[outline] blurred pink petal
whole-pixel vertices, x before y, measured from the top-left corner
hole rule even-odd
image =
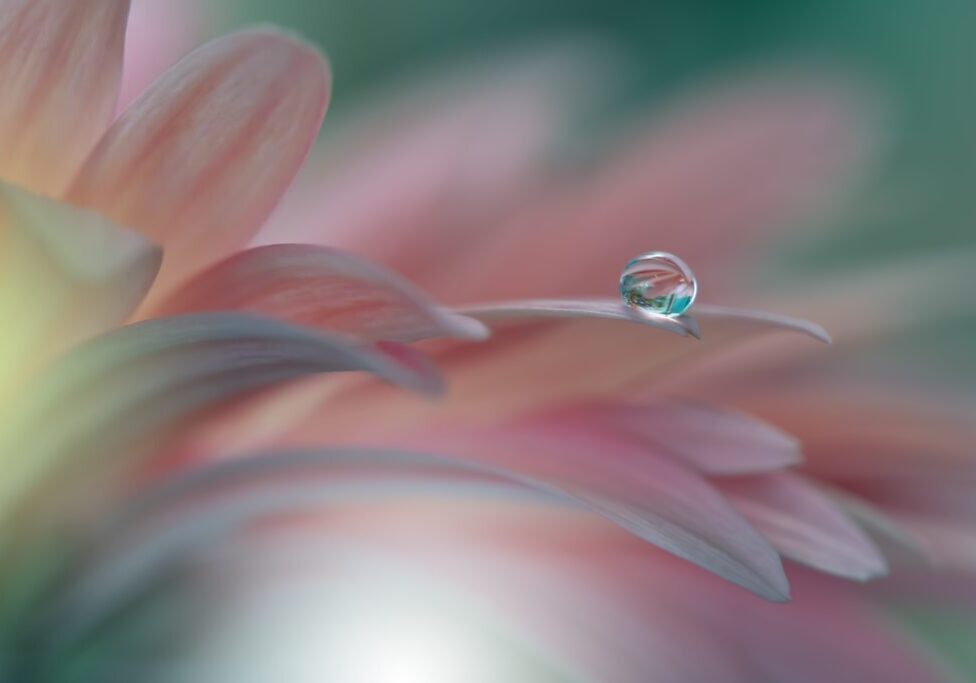
[[[86,458],[88,476],[107,477],[119,464],[104,461],[116,452],[128,459],[121,464],[128,467],[146,445],[189,418],[251,392],[313,374],[358,371],[370,372],[410,390],[431,394],[443,389],[435,368],[391,347],[371,347],[341,337],[329,336],[266,318],[234,313],[209,313],[157,319],[120,328],[80,346],[48,369],[31,387],[5,422],[0,448],[16,448],[22,462],[0,482],[0,505],[9,506],[46,476],[58,474],[58,466],[76,473],[79,459]],[[74,407],[69,416],[62,414],[65,406]]]
[[[333,120],[325,133],[325,154],[314,156],[286,200],[257,238],[263,244],[287,241],[322,243],[366,254],[424,286],[432,272],[443,269],[456,252],[489,237],[494,217],[527,194],[542,180],[545,160],[553,146],[563,120],[601,92],[613,76],[604,51],[572,43],[482,65],[468,65],[369,102],[369,106],[355,109],[347,122]]]
[[[275,416],[274,424],[260,423],[261,440],[290,431],[288,439],[303,443],[371,435],[377,438],[399,433],[423,421],[433,425],[492,422],[557,403],[570,403],[645,388],[674,372],[683,371],[704,359],[781,330],[823,339],[820,327],[788,317],[763,314],[746,310],[703,307],[702,342],[680,335],[681,325],[689,322],[633,315],[617,303],[589,300],[571,301],[534,301],[460,308],[459,312],[490,323],[494,330],[492,338],[478,345],[451,345],[435,354],[451,386],[445,401],[435,406],[409,401],[372,383],[351,383],[341,391],[329,390],[317,396],[314,389],[299,396],[279,397],[278,407],[267,407]],[[251,430],[252,412],[219,430],[220,438],[210,446],[222,451],[249,442],[258,435]],[[370,411],[382,411],[386,418],[381,425],[366,417]],[[663,333],[658,326],[680,333]],[[516,381],[520,390],[510,391]]]
[[[602,307],[596,312],[591,301],[564,302],[558,307],[536,307],[532,301],[525,305],[534,317],[526,317],[518,302],[512,305],[463,307],[459,311],[499,326],[499,333],[485,344],[446,352],[440,359],[452,383],[451,407],[482,411],[490,408],[491,414],[534,408],[553,400],[570,401],[580,397],[595,396],[646,385],[660,376],[679,371],[712,354],[720,354],[769,333],[787,331],[824,339],[821,328],[794,319],[731,309],[696,307],[694,317],[701,328],[701,341],[665,334],[647,328],[654,323],[629,313],[619,304],[611,305],[618,313],[608,316]],[[521,390],[514,396],[507,389],[517,377]],[[504,326],[495,318],[510,317],[514,322]],[[567,306],[575,309],[575,315],[566,316]]]
[[[452,337],[477,340],[487,337],[488,330],[477,321],[450,312],[439,307],[410,283],[391,272],[355,256],[325,247],[306,245],[271,245],[242,251],[213,266],[184,285],[153,311],[153,316],[204,311],[235,310],[270,315],[283,320],[375,341],[380,339],[409,342],[432,337]]]
[[[643,402],[606,401],[586,403],[579,407],[565,409],[576,423],[589,424],[639,439],[652,448],[676,457],[706,475],[719,476],[754,474],[787,468],[801,462],[800,446],[797,439],[764,422],[745,414],[685,400],[662,400],[658,398]]]
[[[798,683],[862,683],[866,681],[890,681],[900,683],[943,683],[953,679],[941,665],[881,613],[842,584],[797,572],[793,598],[788,609],[755,601],[747,602],[740,595],[717,583],[683,579],[672,570],[670,577],[664,573],[654,576],[659,585],[668,585],[686,609],[697,611],[730,639],[736,651],[753,672],[753,680]],[[654,583],[644,580],[644,590],[655,590]],[[639,591],[640,582],[632,587]]]
[[[249,240],[273,209],[299,167],[317,133],[328,98],[328,76],[323,61],[315,50],[284,34],[267,30],[242,33],[216,40],[192,53],[169,71],[114,124],[81,169],[68,194],[69,200],[98,210],[162,243],[167,254],[159,286],[170,289],[176,280],[202,268]]]
[[[546,194],[494,225],[489,240],[465,251],[462,244],[450,260],[451,268],[430,285],[431,290],[461,303],[488,298],[513,298],[531,291],[534,296],[597,296],[611,289],[623,264],[653,243],[654,248],[677,253],[693,264],[698,275],[716,281],[741,248],[752,245],[749,237],[788,225],[834,197],[850,172],[864,161],[864,104],[859,96],[818,79],[794,75],[738,82],[705,94],[676,111],[630,143],[628,150],[589,177],[559,183]],[[496,278],[494,270],[497,263],[505,263],[506,278]]]
[[[619,436],[593,430],[568,418],[547,418],[500,426],[492,429],[421,434],[418,442],[441,452],[455,454],[544,481],[582,501],[586,505],[637,536],[705,568],[774,602],[788,599],[789,589],[779,558],[767,542],[746,523],[702,476],[678,463]]]
[[[782,472],[724,479],[714,482],[741,513],[785,556],[825,572],[852,579],[864,581],[887,574],[887,565],[879,550],[859,527],[843,513],[839,507],[822,494],[808,481],[797,475]]]
[[[56,194],[61,191],[109,123],[114,112],[122,67],[123,45],[129,1],[123,0],[6,0],[0,13],[0,83],[3,93],[0,103],[0,177],[42,194]]]
[[[964,572],[971,578],[976,571],[976,525],[969,519],[947,519],[915,512],[893,512],[894,521],[917,539],[926,557],[935,567]],[[967,590],[972,591],[971,584]]]

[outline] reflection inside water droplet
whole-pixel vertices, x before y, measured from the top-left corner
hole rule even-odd
[[[665,252],[648,252],[633,259],[626,265],[620,279],[620,292],[626,305],[640,310],[668,316],[678,316],[688,311],[695,299],[697,292],[697,282],[689,267],[680,258]]]

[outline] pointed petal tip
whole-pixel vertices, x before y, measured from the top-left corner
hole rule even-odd
[[[695,312],[697,317],[707,319],[720,319],[745,321],[765,324],[770,327],[800,333],[829,345],[833,341],[825,328],[814,322],[788,315],[779,314],[762,311],[715,305],[703,305],[695,305]]]
[[[677,319],[682,325],[689,335],[695,339],[701,341],[701,331],[698,322],[691,315],[682,315]]]
[[[478,319],[461,314],[445,311],[441,317],[441,322],[445,331],[451,336],[458,339],[473,341],[484,341],[491,337],[491,331],[489,327]]]

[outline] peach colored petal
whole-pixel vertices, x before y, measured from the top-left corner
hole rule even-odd
[[[116,102],[122,65],[124,35],[129,0],[6,0],[0,13],[0,120],[0,177],[43,194],[57,194],[62,190],[111,120]]]
[[[279,319],[375,341],[383,339],[404,342],[433,337],[450,337],[479,340],[488,336],[488,330],[478,321],[455,314],[441,308],[405,280],[379,266],[349,254],[321,246],[289,244],[250,248],[214,265],[184,285],[151,313],[159,315],[205,311],[234,310],[270,315]]]
[[[304,159],[322,120],[330,86],[325,64],[315,50],[289,36],[269,30],[257,30],[223,37],[193,52],[170,70],[113,125],[80,170],[67,195],[71,201],[96,209],[162,243],[167,250],[159,287],[170,289],[178,279],[204,267],[250,239],[271,212]]]
[[[723,479],[714,482],[740,512],[786,557],[823,571],[847,578],[864,581],[887,574],[887,565],[879,550],[865,533],[828,498],[818,491],[812,483],[797,475],[780,472],[752,476]]]
[[[123,321],[138,304],[151,285],[161,261],[161,251],[140,235],[116,226],[99,215],[54,200],[41,197],[11,185],[0,183],[0,318],[4,326],[0,344],[0,394],[8,391],[14,376],[21,376],[71,344]]]

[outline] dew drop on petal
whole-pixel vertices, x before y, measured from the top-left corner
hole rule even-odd
[[[665,252],[648,252],[631,260],[623,270],[620,280],[620,292],[626,305],[632,308],[667,316],[678,316],[688,311],[695,299],[697,292],[697,282],[689,267],[680,258]]]

